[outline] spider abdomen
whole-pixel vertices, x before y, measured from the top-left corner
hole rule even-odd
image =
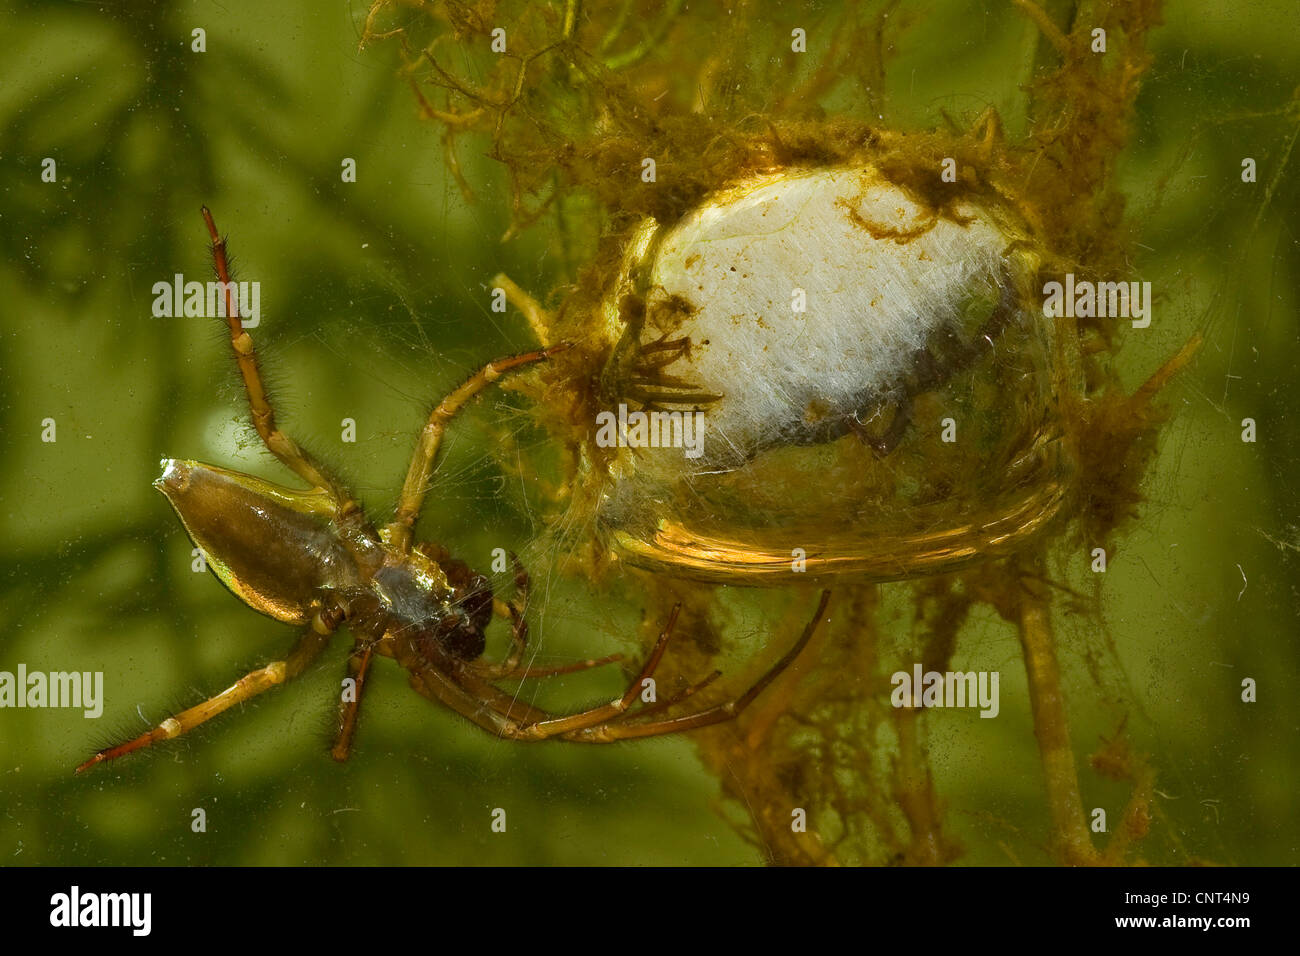
[[[197,462],[166,459],[154,485],[169,500],[211,571],[237,596],[254,609],[287,623],[303,625],[310,621],[322,590],[342,590],[360,585],[364,577],[355,556],[337,530],[338,507],[324,494],[298,492],[254,477]]]

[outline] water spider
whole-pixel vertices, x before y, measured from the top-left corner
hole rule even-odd
[[[436,544],[414,542],[414,528],[425,500],[444,431],[462,408],[491,383],[510,371],[545,360],[569,347],[567,342],[489,362],[441,400],[421,432],[392,520],[378,529],[343,482],[280,430],[262,381],[253,341],[242,322],[231,282],[225,243],[205,206],[204,212],[232,346],[246,392],[253,424],[266,449],[310,486],[306,492],[285,488],[248,475],[190,461],[165,460],[156,487],[166,496],[217,577],[252,609],[305,629],[286,657],[248,673],[224,691],[165,720],[146,733],[93,755],[77,771],[186,733],[215,716],[301,674],[345,623],[354,636],[331,756],[342,761],[351,753],[366,678],[375,656],[394,658],[410,675],[411,686],[422,695],[447,706],[494,734],[518,740],[560,739],[597,743],[690,730],[726,721],[742,711],[799,655],[825,614],[830,592],[823,592],[813,617],[787,652],[743,694],[719,704],[684,713],[679,706],[721,675],[716,671],[665,699],[655,695],[654,675],[672,636],[680,605],[674,608],[640,670],[619,698],[577,713],[557,716],[522,702],[496,687],[493,681],[551,676],[613,662],[619,655],[553,668],[526,667],[528,575],[515,560],[515,593],[509,602],[494,597],[489,580]],[[500,664],[482,662],[486,630],[495,615],[510,621],[512,650]]]

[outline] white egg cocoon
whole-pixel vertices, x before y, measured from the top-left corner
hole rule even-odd
[[[662,294],[681,296],[693,309],[670,334],[690,337],[690,352],[671,365],[670,373],[719,398],[703,407],[707,429],[699,468],[735,467],[771,445],[819,442],[845,433],[849,419],[863,414],[904,382],[918,354],[941,335],[959,332],[972,290],[987,290],[1002,284],[1008,237],[976,208],[957,206],[955,218],[938,217],[870,168],[830,168],[784,172],[750,179],[690,213],[659,239],[649,274],[650,301]]]

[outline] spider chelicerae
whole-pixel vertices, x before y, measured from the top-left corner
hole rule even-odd
[[[305,629],[286,657],[248,673],[217,695],[168,718],[144,734],[94,754],[77,771],[184,734],[221,713],[301,674],[343,624],[355,635],[331,756],[344,761],[351,751],[367,676],[375,656],[391,657],[410,673],[410,684],[424,696],[448,706],[490,732],[517,740],[559,739],[598,743],[691,730],[730,720],[752,702],[804,649],[825,613],[830,592],[822,592],[815,614],[790,649],[740,696],[683,714],[678,706],[720,676],[716,671],[674,696],[660,700],[645,692],[668,646],[681,607],[676,605],[635,678],[618,699],[571,715],[552,715],[496,687],[496,681],[554,676],[621,660],[620,654],[553,668],[526,667],[528,573],[514,560],[515,593],[509,602],[494,597],[489,580],[436,544],[414,542],[414,527],[424,502],[444,431],[459,411],[483,389],[509,371],[547,359],[569,348],[567,342],[489,362],[439,402],[422,430],[392,520],[378,529],[343,482],[280,430],[261,378],[253,341],[240,318],[231,281],[225,242],[206,207],[202,209],[225,302],[225,319],[257,433],[268,450],[308,484],[309,490],[297,491],[239,473],[190,461],[167,460],[155,486],[168,498],[213,571],[231,591],[253,609]],[[483,662],[485,631],[495,615],[510,620],[511,650],[500,663]]]

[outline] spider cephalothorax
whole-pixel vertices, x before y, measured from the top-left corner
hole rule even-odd
[[[431,661],[446,657],[459,661],[472,661],[482,656],[486,642],[486,630],[493,617],[494,601],[490,583],[486,577],[473,571],[463,562],[447,557],[437,562],[426,553],[434,546],[423,545],[416,548],[406,560],[383,566],[373,577],[372,590],[380,599],[377,617],[371,627],[377,634],[394,633],[398,639],[409,641]]]

